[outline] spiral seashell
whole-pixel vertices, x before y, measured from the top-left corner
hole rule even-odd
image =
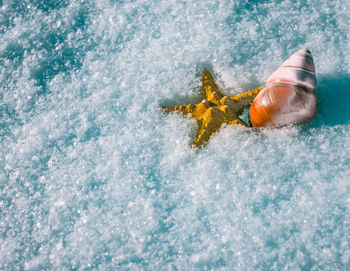
[[[255,98],[250,108],[250,120],[253,127],[274,127],[305,122],[311,119],[316,114],[316,98],[315,94],[316,88],[316,82],[315,69],[312,55],[308,49],[302,49],[291,56],[273,73],[269,77],[265,87]]]

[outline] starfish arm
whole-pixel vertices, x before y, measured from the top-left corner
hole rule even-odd
[[[215,122],[216,121],[212,121],[206,124],[207,125],[200,124],[200,127],[196,135],[196,137],[192,144],[194,146],[198,148],[200,148],[207,142],[208,142],[212,134],[219,130],[220,126],[221,128],[221,123]]]
[[[244,93],[233,96],[230,96],[229,99],[238,102],[242,108],[250,106],[256,96],[263,88],[263,86],[257,88]]]
[[[176,111],[181,113],[184,115],[192,114],[191,115],[192,117],[197,120],[202,120],[204,115],[209,107],[209,106],[208,102],[204,100],[201,103],[193,105],[195,104],[193,104],[178,106],[173,107],[169,106],[161,106],[162,109],[167,112],[172,112]]]
[[[196,147],[199,148],[210,139],[210,136],[217,131],[218,131],[224,121],[224,117],[223,113],[219,110],[218,110],[211,108],[206,111],[206,112],[203,116],[202,120],[200,121],[199,122],[199,128],[195,139],[192,144]]]
[[[174,106],[175,107],[169,106],[161,106],[161,109],[167,112],[171,112],[176,111],[182,113],[183,115],[192,114],[197,106],[198,105],[188,104],[190,105]]]
[[[219,100],[223,98],[224,96],[219,89],[213,77],[210,72],[206,69],[203,69],[202,72],[202,91],[205,98],[207,100],[213,103],[217,104]]]
[[[228,124],[231,125],[241,125],[245,127],[249,127],[248,125],[238,118],[232,121],[226,123]]]

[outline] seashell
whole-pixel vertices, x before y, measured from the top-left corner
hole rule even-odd
[[[315,69],[312,55],[308,49],[302,49],[297,52],[288,58],[275,72],[270,75],[264,88],[255,98],[250,108],[250,120],[253,127],[274,127],[286,125],[302,123],[310,120],[316,114],[316,82]]]

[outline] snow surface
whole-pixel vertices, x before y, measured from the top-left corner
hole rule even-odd
[[[297,1],[287,0],[243,1],[117,0],[60,1],[46,0],[28,1],[0,0],[0,269],[5,270],[267,270],[350,270],[350,39],[350,1]],[[212,71],[223,91],[231,95],[263,85],[268,76],[290,55],[301,48],[308,48],[313,53],[318,80],[318,113],[312,122],[299,126],[252,131],[236,126],[223,127],[203,150],[195,151],[190,148],[196,125],[194,121],[175,114],[166,115],[159,111],[159,104],[175,105],[199,100],[200,69],[204,67]]]

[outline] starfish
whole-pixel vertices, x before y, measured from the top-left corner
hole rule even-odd
[[[169,106],[161,106],[162,109],[167,112],[177,111],[185,115],[192,115],[190,116],[198,121],[198,130],[192,145],[194,147],[201,148],[205,143],[209,141],[211,135],[220,129],[221,126],[225,123],[231,125],[237,124],[248,127],[239,117],[245,109],[249,107],[255,97],[263,88],[262,86],[239,95],[231,96],[225,96],[220,90],[211,74],[207,69],[202,69],[202,82],[201,91],[204,99],[199,104],[191,104],[173,107]]]

